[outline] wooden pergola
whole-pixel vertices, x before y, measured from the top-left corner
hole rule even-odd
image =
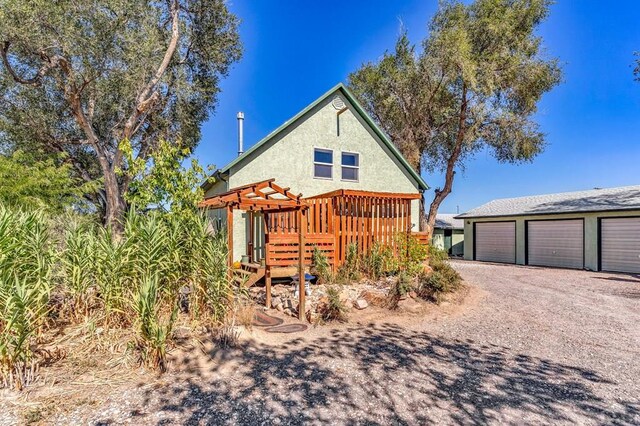
[[[229,251],[228,260],[230,275],[233,268],[233,210],[254,211],[265,213],[282,213],[291,212],[297,215],[298,223],[303,223],[308,205],[302,201],[302,194],[295,195],[290,192],[290,188],[284,188],[276,184],[274,178],[234,188],[224,193],[208,198],[199,204],[200,208],[215,209],[227,209],[227,234]],[[305,249],[305,227],[301,225],[298,229],[298,254],[299,304],[298,308],[300,321],[305,319],[305,273],[304,269]],[[271,305],[271,280],[268,275],[265,280],[267,306]]]

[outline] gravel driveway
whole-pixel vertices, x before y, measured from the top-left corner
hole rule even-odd
[[[182,359],[185,374],[165,375],[160,384],[125,390],[83,419],[97,424],[479,424],[494,423],[525,424],[640,424],[640,277],[565,270],[509,266],[456,261],[454,266],[482,296],[473,307],[462,314],[429,319],[415,318],[412,324],[400,325],[383,321],[373,325],[349,324],[320,333],[314,330],[277,345],[248,344],[243,349],[210,351],[211,362],[204,364],[195,357]],[[73,415],[59,422],[75,422]]]

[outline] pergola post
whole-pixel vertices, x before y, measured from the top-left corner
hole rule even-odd
[[[297,215],[298,219],[299,247],[298,272],[299,282],[299,303],[298,307],[299,315],[299,320],[303,321],[306,320],[305,313],[306,315],[305,302],[306,297],[305,290],[305,278],[304,263],[306,251],[305,248],[305,231],[306,233],[305,213],[304,209],[300,208]]]
[[[230,204],[227,208],[227,234],[228,256],[228,278],[231,280],[233,276],[233,209]]]

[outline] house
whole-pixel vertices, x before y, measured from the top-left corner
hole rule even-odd
[[[250,270],[252,283],[264,274],[255,264],[263,264],[267,287],[272,277],[291,273],[278,270],[296,265],[300,270],[309,263],[311,251],[317,247],[323,250],[334,268],[344,262],[348,245],[355,243],[362,252],[376,242],[393,245],[396,234],[419,231],[419,201],[428,186],[407,162],[389,139],[376,125],[345,86],[338,84],[249,149],[243,153],[242,128],[243,115],[239,114],[239,156],[214,174],[215,182],[203,186],[206,196],[200,207],[208,208],[217,225],[228,230],[231,260],[253,265]]]
[[[484,261],[616,272],[640,273],[640,186],[622,187],[494,200],[456,217],[464,221],[465,236],[464,247],[464,259]]]
[[[456,219],[456,214],[437,214],[432,239],[433,246],[445,251],[451,256],[462,256],[464,251],[464,222],[460,219]]]

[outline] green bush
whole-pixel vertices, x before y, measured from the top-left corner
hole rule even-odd
[[[360,267],[360,256],[358,251],[358,247],[356,243],[350,243],[347,247],[347,249],[345,261],[339,269],[337,278],[339,282],[348,282],[359,281],[361,278]]]
[[[331,283],[334,279],[330,263],[329,265],[328,259],[325,253],[315,246],[313,250],[312,256],[312,260],[315,272],[318,278],[321,283]]]
[[[334,286],[327,287],[327,301],[319,310],[319,314],[322,321],[332,321],[347,322],[347,309],[342,300],[341,302],[339,289]]]
[[[452,292],[458,289],[462,283],[462,279],[458,272],[453,269],[447,261],[432,261],[431,266],[434,271],[425,276],[421,276],[419,280],[418,293],[422,298],[433,300],[439,303],[444,295]]]
[[[361,271],[369,278],[373,280],[377,280],[384,276],[396,273],[398,270],[398,261],[391,247],[375,242],[369,250],[368,253],[363,256],[361,262]]]
[[[410,275],[416,277],[423,269],[423,264],[426,259],[427,261],[428,251],[426,246],[421,243],[417,238],[409,233],[398,233],[395,239],[397,250],[397,255],[400,269]]]
[[[428,252],[429,261],[432,262],[441,262],[445,261],[449,259],[448,253],[444,250],[437,247],[433,245],[429,245]]]

